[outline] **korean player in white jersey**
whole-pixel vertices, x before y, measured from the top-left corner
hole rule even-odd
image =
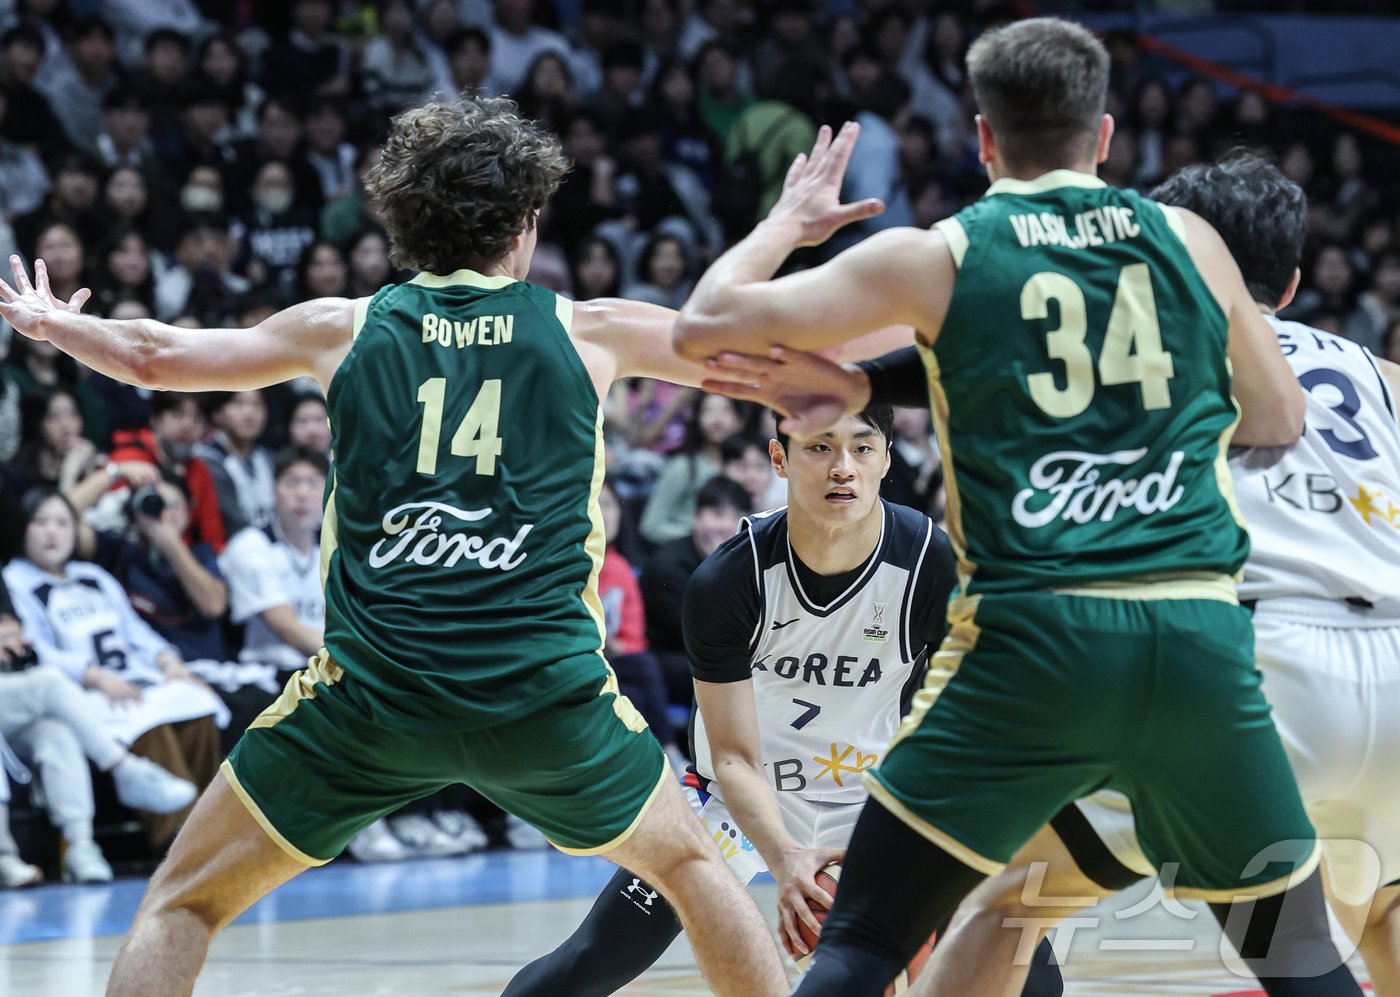
[[[695,766],[686,776],[687,794],[736,876],[746,883],[768,870],[779,884],[779,932],[790,955],[805,954],[797,922],[820,931],[806,901],[832,902],[813,879],[826,863],[840,858],[867,794],[859,775],[881,757],[924,674],[927,655],[944,636],[947,597],[955,579],[948,539],[924,514],[880,500],[879,483],[889,468],[890,408],[874,408],[843,420],[832,432],[808,439],[777,438],[769,443],[773,467],[788,483],[789,506],[745,518],[738,531],[698,568],[684,595],[684,627],[698,704],[691,731]],[[519,972],[504,997],[609,995],[653,965],[682,929],[662,897],[642,879],[622,870],[605,888],[581,927],[564,944]],[[1035,974],[1052,981],[1042,993],[1059,993],[1059,975],[1045,948]]]
[[[1324,880],[1334,912],[1364,957],[1376,995],[1400,996],[1400,723],[1400,517],[1400,425],[1396,424],[1400,370],[1349,340],[1272,315],[1289,303],[1297,287],[1307,208],[1305,194],[1266,159],[1238,150],[1214,165],[1187,167],[1152,193],[1153,199],[1192,210],[1214,225],[1239,264],[1249,289],[1275,329],[1283,352],[1306,392],[1306,428],[1300,441],[1288,447],[1235,449],[1228,465],[1252,542],[1238,595],[1253,608],[1256,657],[1276,724],[1324,851]],[[984,882],[965,903],[919,985],[919,993],[982,993],[1015,994],[1026,968],[1012,965],[1021,930],[1002,927],[1008,918],[1064,919],[1082,908],[1054,906],[1053,897],[1105,896],[1155,873],[1138,844],[1126,797],[1104,792],[1070,806],[1029,843],[1005,872]],[[1290,927],[1285,920],[1275,931],[1274,947],[1287,959]],[[1049,870],[1043,883],[1026,893],[1029,872],[1037,862]]]

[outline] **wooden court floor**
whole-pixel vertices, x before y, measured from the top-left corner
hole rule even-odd
[[[371,867],[342,863],[307,874],[249,913],[217,939],[195,993],[201,997],[260,997],[318,995],[498,995],[515,968],[552,947],[576,925],[609,872],[604,863],[543,853],[503,853]],[[1253,991],[1253,980],[1232,975],[1223,965],[1215,923],[1203,908],[1164,906],[1160,895],[1141,887],[1092,911],[1098,923],[1077,925],[1068,943],[1065,971],[1068,995],[1220,995]],[[142,884],[130,880],[111,887],[50,887],[0,894],[0,966],[0,995],[70,997],[99,993]],[[682,938],[645,977],[622,992],[633,997],[689,997],[708,993]],[[774,893],[771,883],[754,887],[762,908],[771,915]]]

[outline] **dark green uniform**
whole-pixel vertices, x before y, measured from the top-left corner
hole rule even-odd
[[[596,584],[605,545],[597,500],[603,474],[601,403],[569,336],[571,302],[530,283],[460,271],[446,278],[426,274],[357,303],[355,343],[331,383],[328,402],[336,461],[326,500],[322,561],[326,592],[325,656],[290,682],[280,701],[254,723],[231,757],[235,786],[299,857],[326,861],[372,819],[446,784],[463,781],[538,826],[560,847],[581,852],[614,845],[640,818],[666,767],[660,748],[617,687],[602,653],[604,625]]]
[[[1210,897],[1277,890],[1316,862],[1313,837],[1260,689],[1248,614],[1235,600],[1233,578],[1248,554],[1248,538],[1234,504],[1225,451],[1238,416],[1226,353],[1229,323],[1191,260],[1177,212],[1086,175],[1060,170],[1031,181],[1001,180],[982,199],[940,226],[959,268],[949,310],[934,344],[922,346],[947,480],[948,531],[959,558],[960,590],[948,615],[954,631],[934,659],[926,686],[871,783],[871,792],[915,827],[972,866],[991,873],[1062,806],[1106,785],[1132,796],[1141,845],[1157,863],[1178,862],[1177,891]],[[1247,868],[1256,854],[1285,840],[1271,861]]]

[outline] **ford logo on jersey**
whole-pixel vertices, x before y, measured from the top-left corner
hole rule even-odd
[[[461,510],[437,501],[401,504],[385,514],[381,525],[386,536],[371,548],[368,560],[371,567],[380,568],[392,562],[402,554],[404,562],[425,565],[442,564],[449,568],[463,558],[477,561],[482,567],[508,571],[519,565],[527,555],[519,550],[532,525],[524,525],[510,538],[500,537],[487,539],[473,533],[442,531],[444,517],[452,517],[467,524],[491,517],[493,510]]]
[[[1166,470],[1149,472],[1140,478],[1109,478],[1101,482],[1100,468],[1115,465],[1126,467],[1136,463],[1148,452],[1145,448],[1101,454],[1066,450],[1047,453],[1036,461],[1030,471],[1030,487],[1017,492],[1012,509],[1013,518],[1021,526],[1032,529],[1044,527],[1057,518],[1079,523],[1087,523],[1096,518],[1103,522],[1110,522],[1121,509],[1132,508],[1142,515],[1168,510],[1179,502],[1185,490],[1175,483],[1185,452],[1173,451]],[[1031,508],[1047,492],[1049,502],[1037,509]]]

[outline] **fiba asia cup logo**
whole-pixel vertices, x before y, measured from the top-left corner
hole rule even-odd
[[[862,630],[863,639],[867,641],[884,642],[888,641],[889,631],[884,625],[884,615],[888,604],[883,602],[873,602],[874,612],[872,622]]]

